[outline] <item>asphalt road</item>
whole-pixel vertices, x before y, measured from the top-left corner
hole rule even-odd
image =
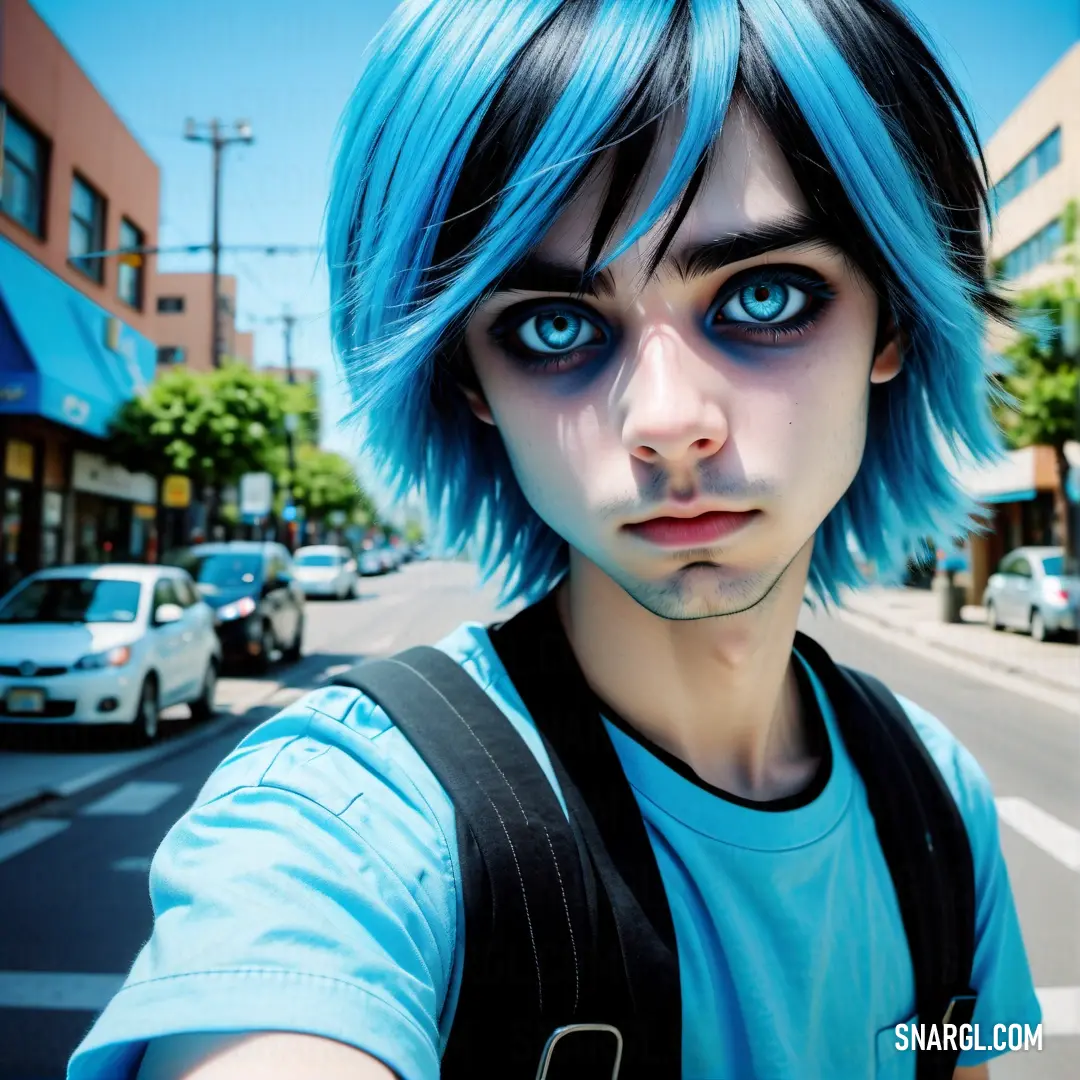
[[[466,619],[487,622],[496,618],[493,588],[475,589],[475,569],[466,563],[410,564],[402,573],[365,581],[364,595],[354,602],[310,604],[304,660],[259,679],[224,679],[218,694],[223,716],[199,728],[176,719],[162,746],[138,752],[69,742],[0,739],[0,789],[45,792],[34,807],[0,818],[0,1080],[60,1080],[69,1054],[119,983],[153,924],[145,883],[150,859],[168,828],[193,800],[206,776],[247,731],[289,701],[367,655],[384,654],[438,638]],[[1080,851],[1070,847],[1080,836],[1080,719],[1033,700],[1001,690],[837,622],[807,619],[805,626],[838,660],[867,669],[939,716],[979,758],[1014,825],[1002,825],[1002,843],[1037,984],[1050,1004],[1043,1052],[1011,1055],[993,1065],[994,1080],[1072,1080],[1080,1069]]]

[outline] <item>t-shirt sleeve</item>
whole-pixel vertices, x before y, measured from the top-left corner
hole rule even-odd
[[[452,808],[433,776],[383,712],[353,689],[329,688],[307,697],[250,733],[214,772],[189,811],[170,830],[153,860],[149,881],[155,926],[123,986],[93,1026],[69,1063],[68,1080],[116,1080],[135,1076],[147,1042],[173,1033],[291,1031],[319,1035],[354,1046],[382,1060],[403,1080],[437,1080],[439,1069],[439,1020],[454,967],[457,918],[455,871],[446,829],[452,829]]]
[[[902,702],[954,795],[966,826],[972,851],[976,893],[976,946],[971,983],[978,996],[972,1023],[978,1025],[980,1042],[985,1046],[993,1043],[995,1024],[1036,1026],[1041,1020],[1041,1009],[1033,983],[1004,858],[1001,851],[997,813],[990,781],[969,751],[936,718],[907,700]],[[975,1048],[961,1052],[957,1063],[961,1066],[977,1065],[1005,1051]]]

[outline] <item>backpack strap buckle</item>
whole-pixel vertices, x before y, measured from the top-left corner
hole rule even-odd
[[[623,1055],[623,1038],[618,1028],[605,1024],[574,1024],[557,1028],[550,1036],[545,1047],[535,1080],[582,1080],[594,1077],[598,1080],[618,1080]]]
[[[942,1020],[942,1025],[953,1025],[958,1027],[972,1022],[977,1000],[977,995],[969,990],[963,993],[955,995],[948,1001]]]

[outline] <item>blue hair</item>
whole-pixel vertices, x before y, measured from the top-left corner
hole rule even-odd
[[[734,95],[744,94],[776,136],[817,218],[833,223],[841,245],[866,274],[882,299],[883,330],[901,337],[905,371],[889,384],[872,387],[867,444],[855,481],[818,529],[810,572],[810,588],[825,601],[838,601],[842,587],[864,584],[863,561],[886,573],[903,565],[916,537],[963,534],[975,528],[976,506],[955,481],[941,450],[974,462],[993,461],[1001,449],[989,402],[994,390],[982,348],[986,318],[1005,312],[985,281],[985,174],[970,118],[917,29],[887,0],[410,0],[371,45],[364,75],[345,113],[326,222],[334,341],[347,373],[366,447],[393,497],[420,490],[444,551],[474,546],[484,580],[503,570],[502,602],[542,597],[566,572],[569,549],[524,500],[497,429],[475,420],[460,389],[472,376],[462,340],[464,324],[495,281],[533,250],[608,148],[617,157],[588,257],[593,272],[615,260],[675,207],[657,262],[698,190]],[[648,209],[619,239],[614,223],[650,157],[660,125],[675,107],[685,122],[667,175]]]

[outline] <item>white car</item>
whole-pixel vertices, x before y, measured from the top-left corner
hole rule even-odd
[[[189,703],[195,720],[211,716],[221,653],[212,612],[185,571],[171,567],[112,564],[53,568],[31,575],[0,600],[0,722],[128,725],[136,743],[149,743],[158,735],[160,710],[179,703]]]
[[[378,550],[372,548],[362,550],[358,556],[359,570],[362,576],[378,576],[385,572],[386,568],[383,560]]]
[[[308,598],[335,598],[341,600],[356,597],[358,589],[358,571],[356,561],[348,548],[338,546],[319,545],[300,548],[293,555],[293,576]]]

